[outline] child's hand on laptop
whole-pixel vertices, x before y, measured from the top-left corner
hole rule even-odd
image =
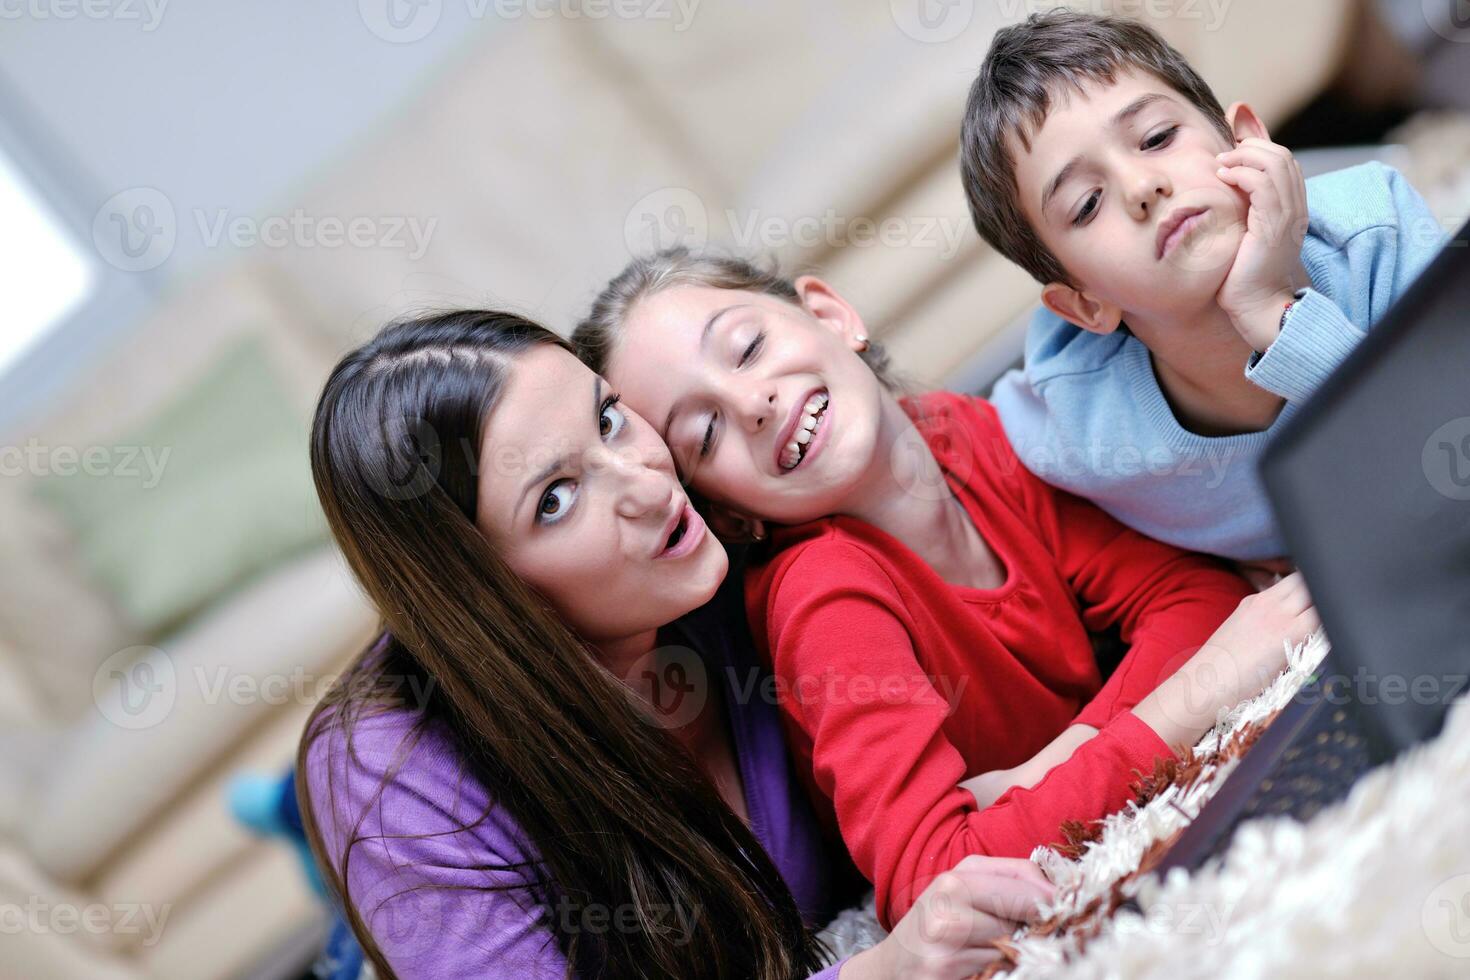
[[[1235,569],[1250,582],[1257,592],[1263,592],[1279,582],[1284,577],[1295,571],[1294,565],[1288,559],[1274,559],[1249,562],[1238,562]]]
[[[1220,180],[1250,195],[1247,228],[1230,271],[1217,294],[1218,303],[1253,350],[1264,353],[1279,333],[1282,316],[1297,290],[1310,284],[1300,258],[1309,220],[1305,181],[1299,165],[1288,149],[1263,138],[1249,138],[1217,158]]]
[[[1214,724],[1221,710],[1227,710],[1255,695],[1287,667],[1286,647],[1300,644],[1322,625],[1301,574],[1297,571],[1266,590],[1242,599],[1236,610],[1192,658],[1132,710],[1170,746],[1193,746]]]

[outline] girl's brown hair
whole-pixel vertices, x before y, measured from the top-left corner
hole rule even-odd
[[[519,354],[537,345],[570,346],[548,330],[512,314],[470,310],[427,315],[395,323],[343,358],[330,375],[315,413],[310,454],[316,488],[335,539],[382,620],[387,646],[364,652],[311,714],[298,756],[300,806],[313,852],[368,958],[383,979],[395,975],[347,892],[348,866],[355,847],[382,840],[353,826],[341,828],[342,853],[327,853],[316,814],[338,814],[334,799],[311,801],[306,768],[315,739],[342,739],[351,758],[355,720],[395,706],[395,690],[427,692],[400,759],[433,721],[446,726],[468,771],[488,788],[495,805],[511,816],[540,859],[532,875],[561,908],[609,910],[615,923],[636,916],[637,928],[576,932],[558,926],[582,916],[547,916],[573,977],[790,979],[820,970],[825,950],[802,922],[795,900],[761,844],[726,804],[683,745],[650,721],[631,693],[536,593],[513,574],[475,525],[479,449],[485,421],[499,400]],[[695,912],[700,927],[691,936],[672,935],[654,916],[660,908]],[[491,883],[496,872],[529,870],[486,863],[487,892],[507,889]],[[391,767],[377,795],[395,776]]]
[[[594,301],[589,313],[573,331],[572,342],[579,357],[597,373],[605,373],[607,361],[633,308],[644,299],[675,286],[691,285],[768,294],[799,305],[801,299],[793,281],[780,273],[773,262],[767,268],[740,257],[695,252],[681,245],[634,259],[606,285]],[[892,390],[900,387],[892,371],[888,355],[880,343],[871,342],[860,355],[883,384]]]

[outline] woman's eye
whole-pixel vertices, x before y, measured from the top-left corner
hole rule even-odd
[[[627,420],[625,413],[617,407],[620,397],[615,395],[609,397],[603,404],[599,418],[600,433],[604,439],[614,438],[622,430]]]
[[[1098,207],[1101,195],[1099,191],[1094,191],[1084,203],[1084,205],[1072,222],[1073,226],[1080,226]]]
[[[1169,143],[1178,130],[1177,126],[1159,132],[1146,139],[1143,145],[1143,149],[1152,149],[1159,148]]]
[[[744,350],[739,360],[739,366],[744,366],[758,354],[763,344],[765,337],[765,332],[760,332],[753,338]]]
[[[538,507],[537,520],[542,523],[554,523],[562,518],[570,510],[576,494],[576,486],[573,481],[564,479],[556,482],[544,494]]]

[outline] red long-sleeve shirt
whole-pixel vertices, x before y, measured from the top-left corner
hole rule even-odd
[[[1171,748],[1128,710],[1192,655],[1251,590],[1242,578],[1212,559],[1186,553],[1131,531],[1086,501],[1046,485],[1021,466],[988,402],[944,392],[905,402],[963,507],[1009,574],[1000,588],[985,590],[950,585],[898,539],[861,521],[839,516],[774,531],[771,553],[748,568],[747,607],[756,641],[772,664],[794,755],[818,803],[828,808],[857,865],[876,887],[880,920],[890,929],[932,878],[971,853],[1025,857],[1037,845],[1058,843],[1063,821],[1097,819],[1122,807],[1131,797],[1129,784]],[[983,812],[959,782],[978,773],[1020,764],[1074,722],[1093,725],[1101,731],[1031,789],[1012,789]],[[1104,688],[1088,633],[1116,624],[1131,649]]]

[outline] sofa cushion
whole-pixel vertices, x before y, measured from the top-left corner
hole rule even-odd
[[[61,881],[83,882],[134,834],[158,818],[160,811],[283,705],[316,697],[329,675],[370,636],[378,621],[334,550],[322,549],[293,562],[246,589],[158,647],[120,652],[100,667],[93,690],[95,703],[74,728],[64,752],[49,765],[45,779],[25,806],[28,818],[18,832],[40,866]]]
[[[259,339],[248,337],[222,350],[214,364],[143,425],[108,437],[105,444],[130,453],[115,464],[88,471],[50,474],[35,481],[35,494],[63,516],[85,565],[102,589],[113,596],[139,634],[157,637],[226,590],[325,538],[326,531],[308,466],[308,421],[295,410]]]

